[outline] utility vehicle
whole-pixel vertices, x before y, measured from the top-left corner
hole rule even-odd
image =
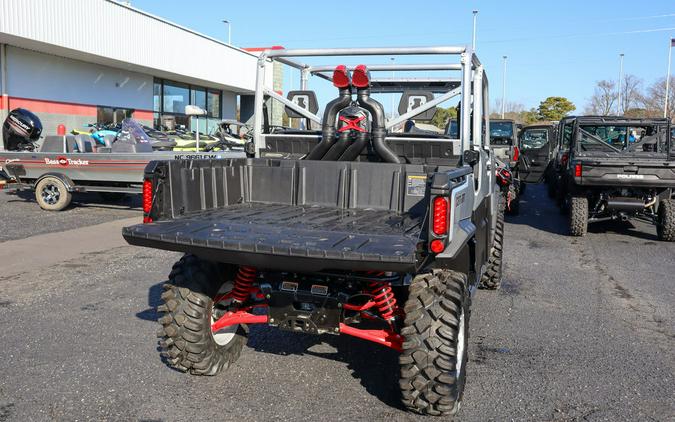
[[[196,375],[215,375],[236,362],[246,340],[248,324],[264,324],[299,333],[350,335],[400,351],[400,389],[405,407],[429,415],[454,414],[459,409],[466,377],[468,329],[472,294],[481,281],[487,287],[496,288],[501,277],[502,223],[491,152],[484,133],[488,118],[487,80],[481,64],[469,47],[268,50],[259,57],[253,132],[248,159],[153,162],[146,169],[143,198],[145,223],[125,228],[122,233],[129,244],[185,252],[185,256],[175,263],[162,293],[160,343],[171,366]],[[431,120],[437,105],[458,96],[461,102],[459,139],[426,131],[391,132],[393,128],[412,120]],[[342,56],[344,61],[364,56],[389,62],[389,57],[402,55],[437,55],[454,58],[453,62],[428,64],[314,65],[299,63],[295,57],[321,58]],[[301,89],[283,96],[262,86],[266,71],[274,60],[301,70]],[[283,103],[290,118],[304,118],[321,126],[320,131],[268,127],[263,105],[268,98]],[[310,75],[333,83],[338,95],[324,107],[323,118],[317,116],[317,95],[307,87]],[[399,116],[386,121],[383,106],[372,95],[381,93],[400,93]],[[444,73],[436,78],[412,78],[416,71]],[[372,75],[396,71],[399,79],[378,78]]]
[[[655,224],[659,240],[675,241],[675,168],[670,131],[670,122],[666,119],[636,119],[612,116],[584,116],[565,119],[569,141],[569,148],[563,155],[557,194],[564,199],[561,204],[569,213],[569,228],[573,237],[586,235],[588,223],[597,221],[639,219]]]
[[[512,159],[512,148],[517,145],[518,126],[514,120],[508,119],[492,119],[490,122],[490,146],[495,150],[495,155],[503,161],[507,163],[512,167],[516,163]]]

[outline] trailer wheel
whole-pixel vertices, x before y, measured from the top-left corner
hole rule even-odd
[[[589,214],[588,203],[588,197],[574,195],[569,198],[569,220],[570,234],[573,236],[584,236],[587,232]]]
[[[46,176],[37,183],[35,190],[36,201],[42,209],[50,211],[60,211],[66,208],[71,203],[72,195],[68,190],[64,182],[57,177],[51,176]]]
[[[233,280],[228,275],[229,267],[203,260],[191,255],[186,255],[174,265],[161,297],[163,304],[156,309],[163,314],[158,320],[162,326],[158,334],[161,338],[160,345],[170,366],[182,371],[197,375],[214,375],[227,368],[237,360],[246,341],[246,334],[242,326],[233,326],[213,334],[210,325],[217,319],[215,315],[223,310],[214,306],[212,299],[217,295],[227,293],[233,286],[232,281],[226,281],[223,285],[223,280]],[[228,304],[219,301],[218,307]]]
[[[412,281],[405,307],[406,315],[401,333],[405,338],[399,360],[401,368],[400,383],[403,404],[409,409],[418,413],[429,415],[454,415],[459,409],[465,386],[469,327],[470,298],[466,288],[467,278],[465,274],[448,270],[434,270],[433,272],[419,275]]]
[[[491,250],[487,265],[487,269],[483,275],[482,275],[479,287],[492,290],[497,289],[501,283],[503,270],[503,245],[504,223],[504,212],[503,197],[500,202],[495,231],[494,243]]]
[[[658,209],[657,224],[657,236],[659,240],[672,242],[675,241],[675,202],[672,198],[661,201]]]

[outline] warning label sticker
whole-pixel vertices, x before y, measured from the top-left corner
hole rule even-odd
[[[406,194],[409,196],[423,197],[425,195],[427,175],[408,175],[406,183]]]

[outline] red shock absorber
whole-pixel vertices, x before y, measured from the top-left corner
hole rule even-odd
[[[231,295],[233,301],[240,303],[246,302],[253,288],[253,284],[256,278],[257,271],[254,267],[246,266],[240,266],[234,281],[234,286]]]
[[[389,283],[377,281],[371,281],[368,287],[378,310],[382,318],[389,321],[395,317],[395,313],[397,309],[396,300]]]

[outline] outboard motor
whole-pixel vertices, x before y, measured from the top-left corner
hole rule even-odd
[[[3,124],[2,132],[4,148],[8,151],[31,151],[35,149],[35,143],[40,137],[43,128],[40,119],[33,113],[25,109],[18,108],[11,111]]]

